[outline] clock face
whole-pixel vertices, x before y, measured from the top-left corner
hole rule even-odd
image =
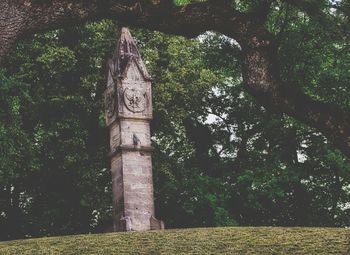
[[[133,88],[126,88],[124,92],[124,101],[127,108],[128,109],[132,112],[137,113],[142,112],[145,110],[146,104],[146,100],[145,96],[146,96],[145,92],[142,92],[141,90]]]

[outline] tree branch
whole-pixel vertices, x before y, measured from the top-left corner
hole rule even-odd
[[[210,0],[206,2],[198,3],[180,7],[175,6],[164,0],[84,0],[62,0],[40,1],[20,0],[0,0],[0,8],[5,11],[0,14],[0,29],[1,33],[0,40],[0,61],[16,41],[19,38],[27,34],[58,28],[67,25],[77,24],[90,20],[106,18],[112,18],[124,23],[150,29],[154,29],[168,33],[191,37],[196,36],[205,31],[210,30],[214,30],[237,37],[243,33],[246,29],[248,21],[245,15],[233,9],[228,0]]]

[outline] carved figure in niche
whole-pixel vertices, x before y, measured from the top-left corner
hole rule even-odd
[[[127,108],[131,111],[135,113],[141,112],[145,110],[146,102],[145,97],[145,93],[137,89],[132,89],[126,88],[124,92],[124,101]]]

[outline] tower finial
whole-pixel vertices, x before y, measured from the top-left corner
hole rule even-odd
[[[118,58],[129,58],[133,57],[136,58],[140,58],[140,55],[138,49],[134,40],[128,28],[124,27],[121,30],[121,35],[119,41],[118,40],[117,50],[116,54]]]
[[[137,47],[135,41],[127,27],[122,27],[120,34],[120,37],[118,41],[116,50],[112,59],[108,63],[110,71],[113,77],[117,78],[123,78],[125,75],[125,71],[129,63],[134,60],[139,68],[145,80],[151,80],[151,79],[141,58],[141,56]]]
[[[125,71],[130,61],[134,60],[138,66],[146,81],[151,79],[146,69],[136,44],[128,28],[126,27],[122,27],[119,40],[118,41],[116,50],[112,60],[109,65],[111,70],[114,77],[119,77],[123,78],[125,75]]]

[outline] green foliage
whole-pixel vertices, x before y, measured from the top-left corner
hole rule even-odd
[[[195,3],[208,1],[206,0],[173,0],[173,3],[178,6],[181,6],[190,4]]]
[[[51,74],[51,76],[54,76],[58,74],[63,74],[72,70],[77,61],[73,51],[68,48],[69,47],[50,47],[40,56],[37,59],[38,63],[42,65],[45,71]]]
[[[10,229],[1,233],[1,238],[18,238],[27,235],[34,236],[84,232],[88,232],[102,224],[110,212],[110,175],[108,169],[108,160],[105,156],[107,152],[107,134],[104,123],[99,120],[102,115],[102,92],[104,88],[104,59],[113,50],[109,38],[114,36],[115,30],[111,22],[102,22],[94,26],[88,26],[84,29],[76,28],[51,32],[23,42],[13,53],[9,65],[15,79],[12,83],[25,90],[26,94],[15,93],[16,97],[12,96],[13,91],[7,90],[2,86],[2,103],[12,110],[13,121],[2,127],[5,144],[1,147],[5,152],[1,154],[1,173],[4,174],[11,170],[12,178],[1,182],[3,198],[1,204],[2,212],[0,216],[1,229]],[[6,119],[10,117],[9,112],[1,115]],[[99,27],[110,27],[108,31],[104,31]],[[10,201],[15,201],[7,206]]]
[[[340,15],[338,16],[333,12],[329,19],[321,23],[309,18],[290,6],[282,6],[279,12],[271,14],[270,26],[270,30],[278,35],[281,39],[280,61],[282,64],[283,77],[294,86],[302,87],[306,93],[317,100],[336,104],[346,108],[350,106],[349,102],[350,90],[348,84],[350,84],[350,73],[346,70],[350,69],[348,40],[349,26],[344,26],[342,32],[336,24],[343,22]],[[286,22],[290,20],[295,20],[292,22]]]
[[[189,0],[174,0],[174,4],[177,5],[181,5],[179,6],[188,4],[192,1]]]

